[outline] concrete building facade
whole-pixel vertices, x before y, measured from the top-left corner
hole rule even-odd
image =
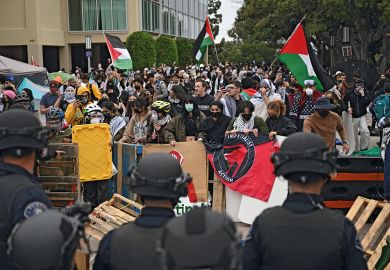
[[[51,72],[64,68],[68,71],[78,66],[85,70],[87,69],[87,62],[85,44],[87,35],[92,38],[92,67],[96,67],[99,62],[106,65],[109,54],[104,41],[103,31],[119,37],[124,42],[129,34],[136,31],[147,31],[156,35],[163,34],[194,39],[202,29],[207,13],[207,0],[1,0],[0,19],[0,54],[21,61],[31,63],[33,58],[39,66],[44,66]]]

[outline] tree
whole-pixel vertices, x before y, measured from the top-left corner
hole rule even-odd
[[[222,14],[218,13],[219,8],[220,10],[221,5],[221,1],[217,0],[208,0],[208,12],[212,30],[214,37],[216,37],[219,33],[219,25],[222,21]]]
[[[127,37],[126,42],[126,46],[132,58],[135,71],[136,70],[140,70],[146,67],[151,67],[155,65],[156,61],[156,41],[150,33],[144,32],[134,32]]]
[[[157,43],[156,50],[156,54],[157,66],[159,66],[163,64],[172,65],[176,63],[177,65],[178,61],[178,52],[175,40],[167,36],[163,35],[161,35],[161,36],[157,38],[156,43]]]
[[[235,39],[250,43],[262,41],[275,45],[279,44],[279,48],[282,40],[287,39],[303,16],[307,15],[304,24],[306,32],[320,44],[324,44],[325,48],[330,46],[330,34],[336,37],[336,58],[342,59],[341,55],[342,37],[342,27],[347,26],[351,27],[351,39],[350,43],[353,48],[353,58],[357,59],[381,66],[386,57],[377,58],[377,54],[385,56],[385,50],[387,42],[385,34],[390,32],[390,1],[386,0],[320,0],[316,1],[308,0],[281,0],[277,1],[265,0],[260,1],[254,0],[246,0],[238,12],[234,27],[229,31],[229,35]]]
[[[183,38],[177,38],[176,41],[177,48],[178,54],[178,62],[180,66],[185,66],[185,65],[193,63],[193,55],[192,53],[193,43],[191,40]]]

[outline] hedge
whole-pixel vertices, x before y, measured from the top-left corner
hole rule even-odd
[[[174,39],[167,36],[162,35],[156,39],[156,58],[157,66],[158,66],[162,65],[160,64],[173,65],[175,62],[177,66],[178,61],[178,50]]]
[[[126,46],[132,58],[133,62],[133,66],[134,70],[140,70],[146,67],[151,67],[155,65],[156,61],[156,41],[150,33],[144,32],[134,32],[127,37],[126,42]]]
[[[178,62],[180,66],[184,66],[190,64],[194,62],[194,59],[192,51],[193,49],[193,41],[183,38],[178,38],[177,37],[176,42],[178,53]]]

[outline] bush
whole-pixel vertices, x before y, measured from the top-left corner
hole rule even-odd
[[[191,40],[183,38],[177,38],[176,41],[177,48],[178,54],[178,62],[180,66],[185,66],[185,65],[193,63],[195,61],[195,57],[194,59],[192,51],[193,49],[193,43]]]
[[[178,51],[175,40],[167,36],[162,35],[156,39],[156,58],[157,66],[160,66],[161,64],[172,65],[175,63],[177,64],[178,62]]]
[[[140,70],[146,67],[150,68],[155,65],[156,61],[156,41],[150,33],[144,32],[134,32],[127,37],[126,42],[126,46],[130,54],[133,61],[133,66],[134,70]]]

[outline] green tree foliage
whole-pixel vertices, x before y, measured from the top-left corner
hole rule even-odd
[[[353,48],[353,58],[363,60],[375,64],[380,65],[375,59],[375,55],[385,53],[386,33],[390,32],[390,1],[386,0],[283,0],[276,1],[269,0],[246,0],[238,12],[233,28],[229,31],[229,35],[237,40],[249,43],[263,41],[275,45],[284,39],[287,39],[303,16],[306,15],[305,24],[305,31],[319,42],[329,47],[330,35],[335,36],[336,42],[337,52],[341,53],[342,39],[342,26],[348,26],[352,27],[351,36],[351,44]]]
[[[218,13],[219,10],[221,6],[221,1],[217,0],[208,0],[208,12],[212,30],[214,37],[216,37],[219,33],[219,25],[222,21],[222,14]]]
[[[139,70],[145,67],[150,67],[155,65],[156,61],[156,41],[150,33],[144,32],[134,32],[127,37],[126,42],[126,46],[132,58],[134,67],[135,70]]]
[[[176,41],[177,48],[178,54],[178,62],[180,66],[184,66],[188,64],[190,64],[194,62],[192,51],[193,47],[193,43],[191,40],[183,38],[177,38]]]
[[[174,63],[178,64],[178,51],[175,40],[170,37],[162,35],[156,39],[156,54],[157,66],[159,66],[162,64],[173,65]]]
[[[274,58],[276,54],[276,50],[267,44],[261,42],[253,43],[244,43],[241,41],[230,41],[226,42],[223,38],[220,43],[216,45],[217,50],[220,62],[251,63],[254,59],[258,62],[264,61],[271,62]],[[209,47],[209,62],[213,64],[217,64],[217,61],[214,47]]]

